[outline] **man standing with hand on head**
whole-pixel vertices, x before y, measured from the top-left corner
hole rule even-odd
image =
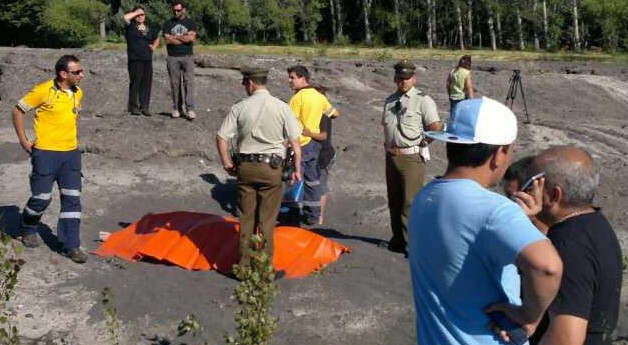
[[[171,117],[176,118],[180,117],[182,113],[190,120],[196,119],[194,100],[194,72],[193,43],[196,38],[196,23],[191,19],[186,16],[186,7],[183,1],[176,0],[172,3],[173,17],[165,22],[163,28],[163,33],[166,43],[167,51],[168,55],[167,60],[167,67],[170,80],[172,99],[173,103]],[[182,104],[185,104],[186,113],[183,113]],[[182,94],[185,94],[185,100],[181,100]],[[180,83],[183,79],[183,85]]]
[[[152,61],[153,53],[159,45],[159,40],[158,33],[151,29],[146,20],[146,14],[143,6],[137,6],[130,12],[126,13],[123,17],[125,24],[125,35],[127,46],[128,69],[130,82],[129,88],[128,111],[133,115],[137,115],[152,116],[149,109],[153,74],[153,65]]]
[[[394,81],[397,87],[396,91],[385,100],[382,122],[384,133],[386,156],[386,178],[388,202],[392,232],[392,237],[388,244],[388,249],[394,252],[407,253],[407,223],[412,199],[424,184],[424,164],[429,160],[428,139],[423,135],[426,130],[442,130],[442,124],[437,112],[436,105],[432,98],[415,87],[416,82],[415,65],[407,60],[403,60],[394,65],[395,72]]]
[[[12,112],[13,124],[21,146],[31,157],[32,170],[30,178],[30,183],[32,195],[24,208],[20,228],[23,245],[31,248],[40,246],[40,240],[37,233],[39,222],[45,210],[51,202],[53,184],[57,182],[60,193],[61,205],[57,226],[57,236],[63,247],[64,254],[77,263],[87,262],[87,256],[80,248],[80,237],[79,230],[81,215],[81,154],[78,148],[78,128],[77,123],[84,92],[78,87],[84,76],[79,59],[73,55],[64,55],[55,64],[56,78],[37,85],[18,101]],[[23,117],[31,110],[35,110],[34,130],[35,138],[32,142],[26,134]]]

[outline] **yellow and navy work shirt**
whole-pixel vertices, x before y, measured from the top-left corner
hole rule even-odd
[[[255,91],[250,97],[248,97],[234,105],[224,120],[217,134],[221,138],[228,141],[237,136],[238,152],[244,154],[278,154],[285,158],[285,140],[295,140],[301,135],[296,118],[286,103],[274,97],[265,89]]]
[[[64,90],[59,87],[53,79],[37,85],[18,101],[17,107],[26,113],[35,108],[34,128],[35,136],[34,147],[38,149],[56,151],[70,151],[78,148],[78,138],[77,121],[83,95],[82,89],[75,87],[71,90]]]
[[[419,145],[424,136],[424,129],[431,124],[440,120],[434,100],[429,96],[424,94],[413,86],[408,92],[402,94],[398,91],[389,96],[385,102],[382,119],[382,124],[384,128],[385,143],[386,147],[409,147]]]
[[[463,100],[466,98],[465,81],[470,72],[471,71],[462,67],[459,67],[452,70],[449,75],[450,80],[448,87],[449,98],[452,100]]]
[[[289,103],[291,109],[297,117],[301,129],[306,128],[310,129],[312,133],[320,133],[320,123],[323,115],[330,117],[334,116],[336,112],[326,97],[315,89],[310,87],[306,87],[301,89],[294,94]],[[308,144],[313,138],[301,135],[300,138],[300,142],[301,146]]]

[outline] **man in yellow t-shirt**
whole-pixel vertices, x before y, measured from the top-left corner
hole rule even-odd
[[[320,216],[321,194],[319,175],[318,160],[321,148],[321,143],[315,139],[320,132],[320,124],[322,116],[334,118],[340,114],[330,103],[326,97],[309,85],[310,74],[307,68],[301,64],[287,68],[290,87],[295,93],[288,104],[297,117],[302,133],[300,137],[302,156],[301,163],[304,182],[303,211],[304,222],[309,225],[317,224]]]
[[[56,78],[37,85],[22,98],[13,109],[12,116],[14,127],[21,146],[31,157],[32,169],[30,181],[32,195],[24,208],[20,228],[24,246],[32,248],[41,245],[37,232],[40,217],[51,202],[53,184],[57,182],[60,193],[61,205],[57,227],[57,236],[63,247],[64,252],[73,262],[84,263],[88,257],[80,248],[79,230],[81,214],[80,196],[81,192],[81,155],[78,149],[77,122],[84,92],[78,87],[84,76],[79,59],[73,55],[64,55],[55,64]],[[30,140],[26,134],[23,116],[31,110],[35,110],[34,127],[34,140]]]

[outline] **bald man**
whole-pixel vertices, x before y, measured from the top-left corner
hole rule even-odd
[[[545,180],[542,192],[542,209],[537,215],[538,219],[550,227],[547,235],[558,251],[564,266],[563,276],[558,294],[548,309],[549,323],[541,324],[530,344],[537,344],[536,340],[542,335],[539,345],[611,344],[611,335],[617,323],[622,275],[622,254],[617,238],[611,226],[599,209],[593,206],[593,200],[598,181],[598,176],[592,156],[582,149],[571,146],[561,146],[548,149],[537,156],[530,165],[530,176],[543,172]]]

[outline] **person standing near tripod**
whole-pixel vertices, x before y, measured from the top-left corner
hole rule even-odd
[[[457,103],[466,99],[472,99],[474,96],[474,92],[470,69],[471,69],[471,55],[463,55],[460,59],[457,67],[451,70],[447,79],[447,88],[450,104],[450,116],[454,113]]]

